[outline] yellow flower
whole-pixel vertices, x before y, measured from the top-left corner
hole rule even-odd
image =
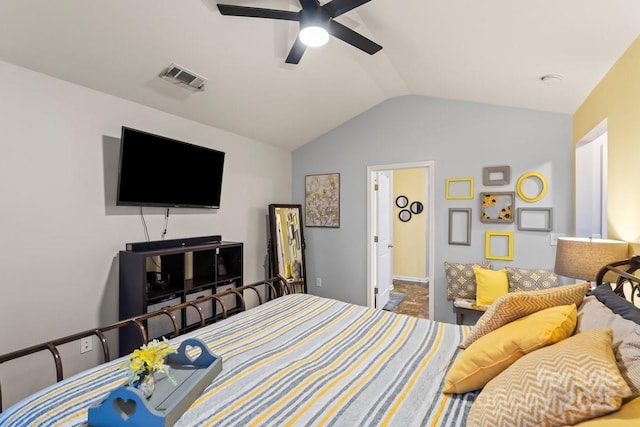
[[[134,386],[141,381],[148,375],[158,372],[165,373],[170,381],[175,385],[175,381],[170,374],[168,366],[164,362],[167,355],[176,351],[164,337],[162,341],[154,340],[133,351],[129,357],[129,362],[128,366],[129,372],[129,384]]]

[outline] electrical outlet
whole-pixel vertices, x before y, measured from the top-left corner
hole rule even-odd
[[[316,286],[318,287],[322,287],[322,279],[320,278],[316,278]]]
[[[80,343],[80,353],[85,353],[91,351],[92,351],[92,337],[84,337],[86,338],[81,338]]]
[[[549,237],[550,239],[550,243],[548,243],[552,246],[557,246],[559,237],[565,237],[565,234],[563,233],[550,233]]]

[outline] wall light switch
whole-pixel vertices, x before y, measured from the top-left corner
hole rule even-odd
[[[552,246],[557,246],[559,237],[563,237],[567,236],[563,233],[550,233],[549,238],[550,236],[550,243],[548,243]]]

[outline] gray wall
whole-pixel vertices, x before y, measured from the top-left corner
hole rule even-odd
[[[407,96],[388,100],[293,152],[292,161],[293,201],[304,205],[304,177],[309,174],[340,173],[341,189],[341,224],[339,229],[305,228],[307,269],[310,293],[363,305],[367,304],[366,264],[367,223],[367,166],[435,160],[435,271],[431,273],[431,297],[435,299],[435,320],[455,322],[451,304],[446,299],[446,284],[443,261],[473,262],[484,259],[484,232],[489,231],[515,231],[513,261],[491,261],[495,269],[507,266],[553,268],[556,247],[549,245],[549,232],[518,231],[515,224],[486,224],[479,221],[479,193],[483,191],[515,191],[517,178],[529,170],[544,173],[549,184],[547,195],[537,203],[526,203],[516,197],[516,207],[553,207],[554,232],[569,234],[572,229],[573,180],[572,175],[572,117],[568,115],[417,96]],[[448,209],[453,207],[473,207],[472,246],[448,246]],[[445,200],[445,179],[455,177],[473,177],[475,181],[475,196],[473,200]],[[511,165],[511,183],[506,186],[482,187],[482,167]],[[322,287],[315,287],[315,277],[322,277]]]
[[[219,234],[226,240],[244,242],[244,274],[247,282],[264,279],[267,242],[266,221],[268,203],[291,201],[291,152],[34,72],[0,61],[0,194],[2,198],[0,264],[2,279],[0,283],[0,354],[76,332],[111,323],[118,319],[118,251],[124,249],[125,243],[145,240],[138,208],[115,206],[120,129],[124,125],[226,151],[221,206],[220,210],[172,209],[166,239]],[[3,391],[4,404],[8,405],[53,381],[51,359],[42,357],[50,377],[44,378],[29,358],[28,376],[11,363],[0,369]],[[151,240],[159,240],[164,226],[163,208],[144,208]],[[63,353],[66,376],[85,367],[69,361]],[[71,343],[67,349],[71,357],[79,356],[79,344]],[[90,355],[99,355],[96,341]]]

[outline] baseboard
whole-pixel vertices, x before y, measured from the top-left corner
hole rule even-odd
[[[427,284],[429,283],[429,279],[428,277],[418,278],[420,277],[401,276],[395,275],[391,278],[394,280],[406,281],[411,282],[415,282],[423,284]]]

